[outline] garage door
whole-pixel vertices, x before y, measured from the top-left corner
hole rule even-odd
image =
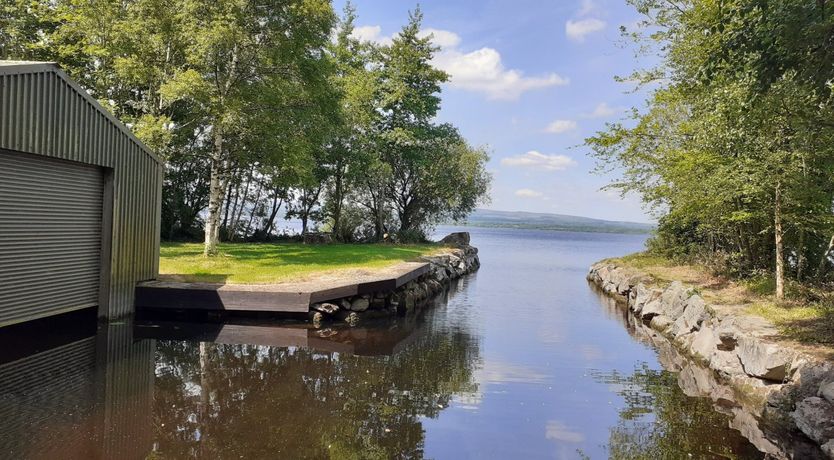
[[[35,318],[98,305],[102,216],[103,176],[100,168],[54,160],[41,156],[0,151],[0,326]]]

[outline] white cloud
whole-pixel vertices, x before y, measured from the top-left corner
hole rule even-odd
[[[432,43],[442,49],[453,48],[460,44],[461,39],[456,33],[449,31],[431,28],[421,29],[420,36],[424,37],[432,35]]]
[[[548,125],[545,129],[546,132],[551,133],[562,133],[574,130],[577,128],[577,123],[572,120],[555,120]]]
[[[567,21],[565,27],[565,31],[568,38],[577,42],[583,42],[587,35],[603,30],[606,26],[606,22],[595,18],[588,18],[576,21],[570,20]]]
[[[549,420],[545,429],[545,438],[570,443],[582,443],[585,439],[583,434],[572,430],[563,422],[556,420]]]
[[[598,104],[592,112],[586,115],[587,117],[592,118],[608,118],[620,113],[624,110],[622,107],[610,107],[607,103],[603,102],[603,103]]]
[[[391,44],[392,38],[389,36],[383,36],[381,26],[375,25],[377,26],[365,26],[355,27],[351,35],[352,37],[361,41],[373,42],[382,45],[387,45]]]
[[[447,72],[450,77],[449,86],[463,90],[482,93],[492,100],[517,100],[524,92],[556,86],[568,85],[569,80],[555,73],[538,76],[525,76],[521,70],[505,68],[500,52],[492,48],[484,47],[467,53],[460,49],[461,37],[454,32],[426,27],[419,33],[423,37],[432,35],[432,43],[442,49],[436,53],[433,64],[438,68]],[[380,26],[357,26],[352,35],[361,40],[387,45],[392,42],[392,36],[384,36]]]
[[[565,155],[547,155],[533,150],[524,154],[505,158],[501,160],[501,164],[505,166],[516,167],[525,167],[541,169],[552,171],[563,170],[569,167],[576,165],[576,161]]]
[[[541,198],[545,195],[541,192],[537,191],[527,188],[523,188],[515,191],[515,196],[522,198]]]
[[[545,76],[533,77],[526,77],[521,71],[504,67],[500,53],[494,49],[485,47],[468,53],[464,53],[456,49],[451,49],[437,54],[434,65],[450,74],[450,86],[471,91],[485,93],[489,99],[504,100],[517,100],[523,92],[550,87],[567,85],[569,80],[554,73]]]

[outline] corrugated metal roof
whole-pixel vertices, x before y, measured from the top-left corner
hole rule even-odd
[[[126,135],[143,151],[159,164],[164,164],[164,161],[136,137],[129,128],[120,121],[105,108],[93,97],[64,72],[60,68],[55,62],[20,61],[0,60],[0,75],[22,74],[33,73],[51,72],[55,74],[69,85],[80,95],[107,118],[114,123],[116,127]]]

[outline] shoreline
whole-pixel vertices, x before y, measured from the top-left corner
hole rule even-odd
[[[653,288],[651,277],[636,269],[609,261],[594,263],[586,278],[606,295],[627,309],[637,324],[668,341],[677,351],[706,371],[699,374],[704,382],[712,379],[715,383],[706,387],[721,387],[731,390],[734,395],[733,401],[743,401],[743,413],[752,418],[739,430],[761,450],[777,458],[794,458],[797,445],[805,445],[805,439],[817,447],[815,452],[802,451],[802,458],[834,458],[834,366],[831,362],[812,355],[796,347],[778,341],[779,333],[775,326],[764,319],[707,303],[697,291],[676,280]]]

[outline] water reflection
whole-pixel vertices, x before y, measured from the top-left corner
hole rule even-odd
[[[62,459],[83,458],[145,458],[152,446],[153,433],[151,419],[153,376],[154,340],[132,342],[132,324],[124,323],[100,328],[96,334],[95,312],[81,312],[59,321],[45,320],[19,327],[5,328],[0,334],[0,450],[4,458]]]
[[[609,316],[619,320],[634,339],[655,349],[662,369],[657,369],[644,362],[636,364],[632,372],[594,372],[594,380],[607,385],[622,398],[625,404],[619,413],[618,423],[610,428],[609,457],[617,459],[640,459],[679,458],[691,455],[697,458],[770,458],[781,459],[796,458],[809,459],[824,458],[818,447],[802,436],[772,420],[762,419],[759,405],[739,395],[707,367],[702,366],[680,353],[670,341],[646,325],[620,305],[594,288]]]
[[[420,458],[423,452],[424,436],[421,419],[437,417],[456,393],[477,391],[472,375],[479,358],[478,342],[460,328],[438,330],[427,327],[415,339],[396,354],[372,357],[330,352],[307,348],[162,340],[158,342],[154,408],[154,422],[157,432],[156,455],[162,458],[266,458]]]

